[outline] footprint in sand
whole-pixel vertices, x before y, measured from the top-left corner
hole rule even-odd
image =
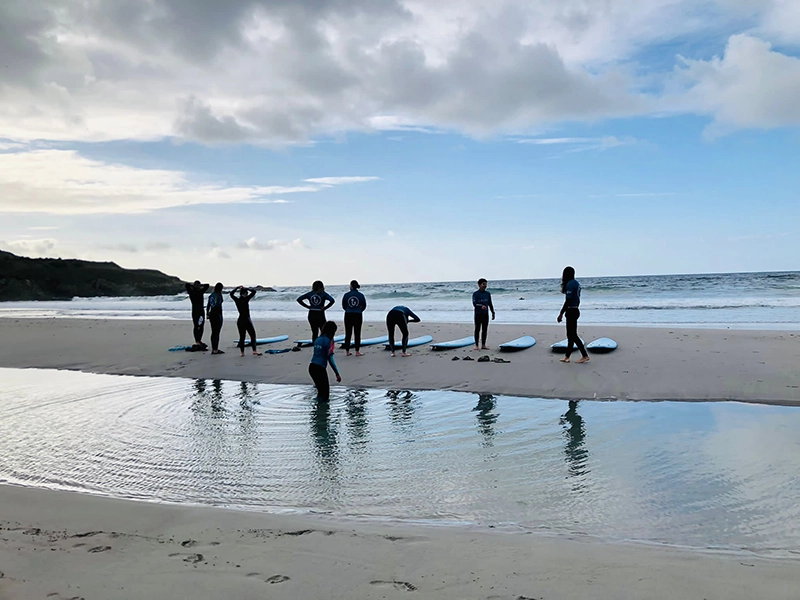
[[[198,553],[196,554],[185,555],[181,553],[172,553],[167,556],[171,558],[179,557],[184,556],[183,561],[190,563],[198,563],[204,560],[203,555]]]
[[[198,543],[195,541],[190,539],[182,542],[181,541],[181,546],[184,547],[192,547],[196,545]]]
[[[290,580],[290,577],[281,574],[277,574],[272,576],[265,579],[265,583],[274,584],[282,583]],[[259,573],[250,573],[247,577],[259,577],[262,575]]]
[[[415,591],[419,588],[411,583],[400,581],[389,581],[375,580],[370,582],[371,585],[382,586],[389,586],[393,587],[398,590],[412,592],[410,591]]]
[[[92,553],[97,553],[104,552],[108,551],[112,549],[110,546],[97,546],[87,550],[87,552]]]

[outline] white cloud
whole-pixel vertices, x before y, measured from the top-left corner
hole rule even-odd
[[[260,242],[255,236],[245,241],[238,243],[237,247],[245,249],[267,251],[276,250],[299,249],[305,249],[306,247],[302,240],[298,238],[290,241],[278,240],[271,240],[264,242]]]
[[[390,237],[394,237],[396,235],[394,231],[388,229],[387,234]]]
[[[209,257],[216,259],[231,259],[231,257],[225,250],[220,247],[216,246],[209,252]]]
[[[34,150],[0,155],[0,213],[109,214],[128,214],[143,213],[161,209],[197,205],[249,203],[270,204],[285,204],[289,201],[271,196],[298,193],[311,193],[323,190],[327,186],[320,184],[305,184],[297,186],[228,186],[221,184],[202,184],[193,182],[187,174],[176,171],[137,168],[88,159],[71,150]],[[348,183],[347,178],[339,178],[341,183]]]
[[[379,179],[379,177],[371,176],[345,176],[341,177],[327,177],[304,179],[305,182],[332,186],[355,183],[374,181]]]
[[[10,252],[27,256],[58,256],[53,251],[58,243],[57,239],[49,238],[33,239],[14,240],[6,242],[0,240],[0,248],[4,249]]]
[[[714,116],[714,122],[707,131],[712,136],[726,133],[738,128],[772,128],[787,125],[800,125],[800,58],[788,56],[774,51],[769,43],[748,35],[734,35],[729,40],[722,57],[715,57],[707,61],[684,59],[684,66],[676,71],[675,85],[683,87],[670,98],[673,109],[705,113]]]

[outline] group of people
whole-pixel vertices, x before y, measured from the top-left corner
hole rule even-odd
[[[308,371],[318,391],[318,401],[328,401],[330,388],[326,366],[331,365],[338,383],[342,381],[334,356],[334,338],[338,328],[336,322],[327,320],[325,312],[335,304],[335,298],[326,292],[322,281],[316,280],[310,291],[298,297],[297,302],[309,311],[307,317],[311,329],[313,352]],[[208,347],[202,340],[205,318],[211,323],[211,354],[225,353],[218,348],[222,323],[223,284],[217,282],[204,307],[204,295],[210,285],[196,281],[186,285],[192,307],[193,334],[196,348],[204,350]],[[588,362],[589,358],[584,345],[577,333],[581,290],[573,267],[568,266],[562,272],[561,291],[566,298],[556,320],[560,323],[566,318],[567,350],[561,361],[568,362],[575,346],[581,354],[578,363]],[[357,280],[351,280],[349,291],[343,296],[341,304],[344,314],[345,335],[344,348],[347,356],[351,356],[351,347],[357,357],[361,356],[361,332],[367,303]],[[473,293],[475,349],[488,349],[487,342],[489,320],[495,320],[495,311],[486,279],[482,278],[477,281],[478,289]],[[239,285],[229,293],[238,310],[237,326],[239,334],[238,348],[244,357],[247,334],[254,355],[260,355],[257,349],[255,329],[250,316],[249,303],[257,292]],[[398,328],[401,335],[401,356],[408,356],[409,322],[420,322],[420,318],[406,306],[394,306],[387,314],[386,321],[389,348],[393,358],[396,350],[395,333]]]

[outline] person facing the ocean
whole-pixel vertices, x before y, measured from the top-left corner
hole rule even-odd
[[[204,330],[204,294],[209,288],[209,283],[203,284],[198,280],[194,280],[193,284],[186,283],[185,288],[189,296],[191,304],[193,328],[193,334],[195,342],[195,346],[199,349],[203,350],[207,349],[207,345],[202,341]]]
[[[488,283],[485,278],[480,278],[477,283],[479,289],[474,292],[472,297],[472,301],[474,308],[474,319],[475,327],[474,332],[475,350],[479,350],[479,333],[481,340],[481,348],[485,350],[489,349],[486,345],[489,321],[489,313],[491,310],[491,319],[495,320],[495,311],[492,302],[491,293],[486,290]]]
[[[395,327],[399,328],[402,334],[402,357],[408,357],[407,349],[409,334],[407,325],[409,321],[414,322],[420,322],[420,318],[416,315],[408,308],[404,306],[396,306],[387,313],[386,322],[389,340],[389,348],[391,351],[391,356],[395,357],[395,338],[394,340]]]
[[[565,363],[570,362],[570,356],[573,350],[573,346],[577,346],[582,356],[576,363],[584,363],[590,360],[583,343],[577,332],[577,323],[580,316],[579,308],[581,288],[579,283],[575,278],[575,271],[573,267],[569,266],[564,268],[562,275],[561,291],[565,296],[565,301],[557,318],[557,322],[561,323],[563,317],[566,317],[566,329],[568,345],[565,356],[560,360]]]
[[[303,307],[308,309],[308,321],[311,327],[312,335],[312,341],[316,341],[320,330],[326,322],[325,311],[335,303],[335,299],[325,291],[323,282],[319,280],[313,282],[311,291],[304,294],[297,298],[297,302]]]
[[[312,358],[308,370],[314,384],[317,389],[318,394],[317,398],[318,402],[328,402],[330,395],[330,386],[327,371],[327,365],[330,364],[335,374],[337,382],[341,382],[341,377],[334,359],[334,339],[337,328],[336,322],[328,321],[322,327],[321,333],[314,342]]]
[[[250,344],[255,356],[262,355],[257,350],[255,329],[251,319],[249,305],[250,300],[256,295],[256,290],[250,290],[243,286],[238,286],[230,292],[230,296],[235,303],[239,314],[237,321],[237,326],[239,334],[239,341],[238,345],[242,357],[244,356],[245,342],[245,335],[250,335]],[[237,290],[239,293],[238,297],[236,294]]]
[[[346,356],[350,356],[350,345],[351,335],[354,335],[355,356],[364,356],[360,351],[361,332],[363,321],[363,311],[367,308],[367,303],[365,297],[359,290],[360,286],[357,280],[350,281],[350,290],[342,297],[342,307],[344,311],[345,338],[344,347],[346,352]]]
[[[212,350],[211,354],[220,354],[225,353],[219,349],[219,340],[223,322],[223,314],[222,310],[223,296],[222,294],[223,284],[219,281],[214,287],[213,292],[209,295],[206,310],[206,316],[211,326],[211,342]]]

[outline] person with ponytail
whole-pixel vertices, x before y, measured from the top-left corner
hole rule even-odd
[[[313,355],[308,370],[311,377],[318,392],[317,400],[320,402],[328,402],[330,395],[330,387],[327,370],[327,365],[330,364],[336,376],[337,382],[341,382],[341,377],[334,359],[334,339],[337,328],[336,322],[328,321],[322,327],[322,331],[314,342],[313,351]]]
[[[561,323],[563,318],[566,317],[566,328],[568,345],[565,356],[560,361],[566,363],[570,362],[570,356],[573,350],[573,346],[577,346],[582,356],[576,363],[584,363],[590,360],[583,343],[577,332],[577,323],[580,316],[580,311],[579,309],[581,288],[579,282],[575,278],[575,271],[573,267],[567,265],[562,272],[561,293],[565,294],[565,301],[557,318],[557,322]]]

